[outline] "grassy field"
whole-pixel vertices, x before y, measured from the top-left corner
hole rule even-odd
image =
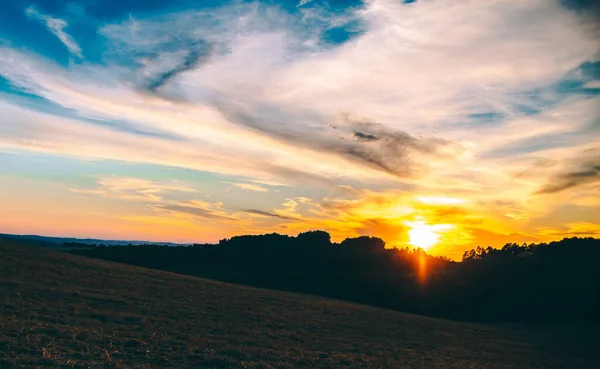
[[[0,368],[280,368],[303,367],[426,368],[600,368],[600,359],[594,351],[593,335],[578,336],[579,330],[571,328],[496,327],[435,319],[311,296],[246,287],[85,258],[50,250],[0,242]]]

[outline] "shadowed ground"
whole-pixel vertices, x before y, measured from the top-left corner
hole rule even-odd
[[[495,327],[436,319],[311,296],[240,286],[80,257],[54,251],[15,244],[0,240],[0,368],[32,368],[36,366],[50,368],[242,368],[341,367],[476,368],[532,367],[545,368],[600,368],[600,360],[594,353],[590,335],[579,336],[576,328]]]

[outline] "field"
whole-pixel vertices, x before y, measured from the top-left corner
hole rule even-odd
[[[593,349],[599,342],[580,328],[564,327],[497,326],[456,322],[425,317],[306,295],[253,288],[96,260],[50,250],[21,245],[0,240],[0,368],[282,368],[305,367],[425,368],[600,368],[600,359]],[[595,327],[585,327],[590,333]]]

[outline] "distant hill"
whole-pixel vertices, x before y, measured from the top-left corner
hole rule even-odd
[[[563,327],[520,325],[512,329],[431,318],[307,295],[252,288],[87,258],[46,249],[30,247],[14,240],[2,238],[0,245],[0,368],[291,368],[306,367],[417,368],[587,368],[600,367],[595,336],[598,327],[592,325]]]
[[[54,237],[35,235],[26,235],[4,234],[0,233],[0,237],[1,238],[29,243],[36,243],[36,246],[49,247],[60,247],[65,243],[75,243],[91,245],[105,245],[109,246],[128,245],[142,245],[149,244],[169,246],[186,246],[190,244],[182,244],[167,242],[157,242],[128,240],[110,240],[83,238],[85,239],[68,237]]]

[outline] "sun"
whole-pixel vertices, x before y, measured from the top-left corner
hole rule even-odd
[[[422,217],[417,220],[404,223],[411,228],[408,232],[410,244],[417,248],[421,248],[425,250],[428,250],[437,244],[440,238],[440,233],[443,233],[455,227],[450,224],[433,224],[427,223]]]
[[[433,246],[438,242],[438,235],[434,227],[426,224],[422,222],[414,222],[411,229],[408,232],[410,242],[413,246],[427,250]]]

